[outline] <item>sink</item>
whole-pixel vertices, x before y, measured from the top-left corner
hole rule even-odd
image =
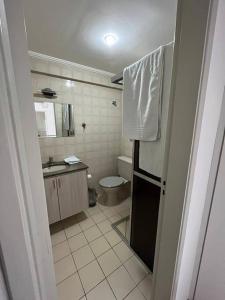
[[[53,172],[59,171],[65,169],[66,167],[66,165],[53,165],[55,166],[46,167],[42,169],[44,173]]]

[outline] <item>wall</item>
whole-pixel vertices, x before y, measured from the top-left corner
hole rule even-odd
[[[121,138],[121,155],[128,156],[128,157],[132,157],[133,149],[133,141],[130,140],[123,136]]]
[[[55,160],[61,160],[69,155],[74,154],[89,166],[89,172],[93,175],[93,179],[95,184],[103,177],[117,174],[117,158],[121,153],[121,101],[122,91],[111,89],[60,79],[32,73],[32,84],[33,92],[41,91],[42,88],[49,87],[57,92],[58,98],[52,101],[64,103],[71,103],[74,105],[75,121],[75,137],[53,138],[39,138],[42,161],[44,162],[48,160],[49,156],[53,156]],[[36,70],[99,83],[110,85],[111,74],[97,72],[79,67],[55,61],[43,60],[45,59],[31,57],[31,69]],[[84,131],[81,125],[84,122],[88,125]],[[117,106],[112,105],[112,100],[116,100]],[[37,102],[44,99],[36,98]]]

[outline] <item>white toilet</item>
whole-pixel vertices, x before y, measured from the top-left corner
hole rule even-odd
[[[132,168],[132,159],[128,157],[124,156],[119,156],[117,159],[118,168],[118,172],[119,176],[114,176],[106,177],[102,178],[99,182],[100,190],[99,188],[98,202],[103,205],[108,206],[113,206],[118,204],[130,196],[131,184],[130,185],[131,180]]]

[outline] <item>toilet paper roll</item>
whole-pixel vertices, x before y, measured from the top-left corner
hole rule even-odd
[[[89,173],[87,176],[88,179],[91,179],[92,177],[91,173],[90,175]]]

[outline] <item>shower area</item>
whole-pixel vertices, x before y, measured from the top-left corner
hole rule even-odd
[[[119,220],[112,225],[121,238],[127,243],[148,267],[153,273],[155,252],[157,240],[158,216],[159,218],[160,205],[165,193],[166,181],[164,178],[164,170],[166,163],[166,141],[168,137],[168,132],[167,128],[169,117],[169,110],[171,78],[172,74],[173,52],[174,43],[172,42],[162,46],[164,52],[162,60],[162,81],[159,89],[161,89],[160,104],[161,110],[159,130],[161,135],[152,140],[152,141],[145,137],[135,137],[129,127],[133,126],[133,120],[138,113],[130,113],[134,118],[130,121],[126,114],[129,109],[129,101],[126,105],[126,95],[128,99],[132,97],[129,86],[129,82],[124,81],[124,73],[118,74],[112,78],[112,82],[118,84],[123,83],[124,87],[123,112],[123,135],[127,138],[133,141],[133,148],[132,159],[133,163],[132,170],[132,175],[131,196],[127,201],[128,209],[126,214]],[[136,63],[137,64],[146,59],[144,58]],[[151,82],[151,76],[147,82]],[[155,54],[158,50],[151,52]],[[137,99],[137,93],[134,98]],[[148,84],[151,88],[151,83]]]

